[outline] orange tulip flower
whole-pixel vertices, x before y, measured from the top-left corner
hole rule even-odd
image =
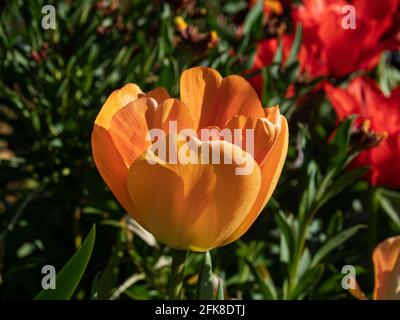
[[[374,250],[372,257],[374,268],[375,282],[373,294],[373,300],[400,300],[400,236],[394,236],[396,237],[389,238],[379,244]],[[356,288],[350,289],[350,293],[356,298],[360,300],[367,300],[366,296],[357,283],[356,284]]]
[[[128,84],[110,95],[97,116],[92,135],[92,150],[95,163],[102,177],[125,210],[160,241],[176,249],[187,249],[195,251],[204,251],[227,244],[241,237],[253,223],[271,196],[282,170],[288,147],[288,127],[286,119],[280,115],[278,107],[263,109],[256,92],[244,78],[234,75],[224,78],[215,70],[203,67],[196,67],[184,71],[180,80],[180,100],[171,98],[164,88],[157,88],[144,94],[136,84]],[[162,161],[148,162],[147,152],[155,141],[148,141],[148,133],[153,129],[161,129],[171,136],[169,125],[171,121],[176,122],[178,130],[191,129],[198,133],[202,128],[227,129],[254,129],[254,151],[252,155],[232,143],[213,137],[213,141],[197,141],[201,145],[208,143],[209,148],[218,150],[222,158],[229,153],[240,151],[253,170],[247,175],[238,175],[236,170],[239,165],[235,158],[229,163],[166,163]]]
[[[374,300],[400,300],[400,236],[396,236],[385,240],[376,247],[372,257],[374,266],[375,278],[375,284],[373,296]]]

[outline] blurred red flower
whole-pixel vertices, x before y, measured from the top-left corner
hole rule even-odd
[[[342,77],[358,70],[371,70],[378,64],[380,55],[385,50],[396,50],[400,48],[400,0],[368,0],[353,0],[349,2],[342,0],[304,0],[302,5],[293,7],[292,13],[294,25],[300,23],[303,28],[302,44],[298,57],[302,73],[311,77],[326,76]],[[272,63],[273,57],[278,47],[278,38],[271,38],[260,41],[257,46],[255,59],[252,72]],[[342,20],[346,17],[346,13],[342,13],[342,8],[349,4],[355,7],[356,21],[355,29],[343,29]],[[290,50],[294,38],[292,34],[283,36],[284,61]],[[261,75],[253,78],[251,82],[260,95],[262,80]]]
[[[302,65],[304,70],[314,77],[330,75],[338,77],[345,76],[357,70],[370,70],[378,64],[380,53],[385,50],[394,50],[399,48],[399,40],[395,37],[399,30],[399,0],[353,0],[349,2],[342,0],[304,0],[303,5],[293,8],[293,18],[296,23],[301,23],[303,27],[303,43],[305,54]],[[355,29],[345,29],[341,24],[348,13],[342,9],[347,5],[352,5],[355,10]]]
[[[372,185],[383,185],[391,187],[400,187],[400,181],[400,86],[391,92],[390,96],[386,97],[372,79],[359,77],[351,81],[347,89],[336,88],[329,84],[325,84],[325,90],[333,107],[337,114],[339,121],[353,114],[357,115],[356,124],[359,128],[362,124],[367,124],[371,126],[372,131],[380,133],[387,133],[387,138],[377,147],[362,151],[358,157],[351,164],[352,167],[365,166],[370,166],[371,168],[368,178]]]
[[[256,47],[256,56],[255,56],[252,70],[249,72],[255,72],[260,69],[271,64],[272,64],[273,58],[278,48],[279,43],[277,38],[269,38],[271,39],[266,39],[259,42]],[[262,89],[263,81],[262,76],[260,73],[248,79],[249,81],[257,92],[260,97],[262,93]],[[282,36],[283,46],[283,55],[282,62],[286,61],[289,55],[290,50],[292,43],[292,38],[287,35]]]

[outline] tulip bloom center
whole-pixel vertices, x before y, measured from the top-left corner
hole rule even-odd
[[[235,174],[240,175],[250,175],[254,169],[254,161],[250,161],[254,156],[254,129],[235,129],[225,128],[221,130],[217,127],[205,128],[199,129],[200,137],[194,129],[187,128],[177,131],[178,126],[176,121],[169,121],[168,128],[168,133],[159,128],[154,128],[148,131],[146,141],[153,143],[147,148],[146,155],[146,160],[151,164],[203,164],[236,164]],[[227,143],[213,143],[213,141],[222,141]],[[223,152],[223,158],[220,157]]]

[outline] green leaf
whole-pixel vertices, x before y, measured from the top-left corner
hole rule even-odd
[[[94,245],[96,232],[95,225],[94,225],[82,245],[57,275],[56,278],[56,289],[53,290],[49,289],[40,291],[34,300],[69,300],[74,292],[78,284],[82,277],[90,259]]]
[[[263,12],[263,1],[257,1],[257,3],[250,11],[246,17],[243,26],[243,33],[245,36],[249,34],[256,23],[262,16]]]
[[[394,191],[387,190],[385,189],[381,189],[380,191],[379,198],[379,202],[381,207],[388,216],[395,226],[396,228],[400,230],[400,214],[399,216],[400,208],[400,194]]]
[[[153,298],[154,298],[155,292],[151,290],[145,285],[134,284],[125,290],[124,290],[123,294],[130,298],[130,299],[137,300],[149,300]]]
[[[298,88],[298,96],[303,96],[309,93],[317,87],[319,83],[323,81],[325,79],[322,77],[317,77],[309,82],[308,84],[305,84]]]
[[[246,9],[248,5],[247,1],[240,1],[238,2],[230,2],[225,5],[224,4],[223,11],[226,13],[230,15],[233,15],[241,11],[242,10]]]
[[[251,271],[259,287],[264,299],[267,300],[276,300],[277,298],[277,294],[275,286],[270,276],[263,278],[260,273],[254,265],[249,259],[245,259],[245,260]]]
[[[270,73],[272,77],[276,80],[278,80],[280,77],[280,73],[281,65],[283,57],[283,43],[282,39],[279,39],[279,43],[278,48],[274,56],[273,61],[273,62],[270,67]]]
[[[198,291],[197,298],[201,300],[209,300],[213,299],[212,273],[212,265],[211,256],[208,250],[205,254],[204,263],[200,272],[198,283]]]
[[[328,223],[326,230],[326,235],[330,238],[332,237],[343,230],[344,219],[343,214],[341,210],[339,210],[333,215],[332,215]]]
[[[316,182],[319,169],[317,164],[315,161],[311,161],[308,166],[307,171],[309,181],[307,189],[307,195],[306,193],[307,199],[306,201],[307,205],[307,211],[310,210],[311,206],[314,201],[316,197],[317,191],[317,185],[316,187],[317,182]]]
[[[337,128],[335,135],[330,144],[332,149],[331,152],[332,157],[331,158],[331,165],[339,169],[346,163],[346,159],[348,156],[349,146],[350,142],[351,130],[353,126],[354,116],[351,116],[345,120],[340,123]]]
[[[289,85],[294,83],[296,80],[297,76],[299,72],[299,66],[300,66],[298,62],[294,62],[286,67],[282,76],[285,81],[286,84],[284,93],[285,92],[287,91]]]
[[[377,69],[378,81],[380,86],[382,90],[385,95],[390,95],[391,91],[397,87],[400,82],[400,70],[394,66],[391,62],[391,54],[389,52],[381,55],[381,60],[379,64]]]
[[[101,300],[110,298],[112,292],[115,287],[117,283],[119,272],[119,268],[120,258],[118,254],[119,249],[114,248],[111,256],[107,263],[106,267],[101,273],[98,278],[96,285],[96,289],[97,299]]]
[[[262,101],[263,105],[267,105],[268,103],[268,88],[267,90],[268,82],[268,72],[267,68],[263,67],[262,69],[261,67],[262,81]]]
[[[311,263],[311,267],[314,267],[320,263],[328,254],[346,241],[353,236],[361,229],[367,227],[363,225],[357,225],[355,226],[347,229],[341,232],[330,239],[317,251],[313,258]]]
[[[91,292],[90,299],[93,300],[98,300],[99,297],[98,290],[99,292],[98,287],[99,278],[101,274],[101,271],[97,272],[92,282]]]
[[[296,274],[296,281],[297,281],[309,270],[311,263],[311,256],[310,252],[308,248],[304,248],[303,252],[299,261]]]
[[[219,277],[218,276],[218,280],[217,295],[217,300],[224,300],[224,285],[223,280]]]
[[[352,183],[360,178],[365,175],[365,173],[370,169],[365,167],[360,167],[348,172],[346,172],[339,177],[328,189],[322,197],[320,201],[319,202],[319,207],[321,206]]]
[[[278,49],[275,54],[273,58],[273,64],[275,64],[279,66],[281,65],[283,57],[283,43],[282,39],[279,39]]]
[[[82,7],[81,12],[80,23],[83,24],[85,23],[90,12],[91,7],[91,3],[89,2],[84,2],[83,5],[83,9]]]
[[[288,262],[289,258],[293,256],[292,254],[294,249],[294,237],[293,232],[287,218],[282,211],[279,211],[279,213],[275,215],[275,220],[282,232],[283,237],[284,241],[283,245],[287,248],[287,256],[286,258],[281,256],[281,261]],[[282,259],[283,257],[284,259],[283,261]]]
[[[289,67],[295,63],[296,63],[298,54],[299,53],[302,37],[302,28],[301,24],[298,24],[296,28],[295,38],[290,51],[289,56],[289,57],[286,63],[286,67]]]
[[[303,299],[315,286],[319,281],[323,273],[323,265],[319,265],[315,267],[308,270],[301,279],[298,283],[291,297],[289,298],[294,299]]]

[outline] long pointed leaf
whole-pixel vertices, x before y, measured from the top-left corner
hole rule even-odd
[[[56,276],[56,289],[52,289],[42,290],[35,298],[35,300],[69,300],[73,294],[81,279],[84,273],[90,259],[95,241],[96,230],[94,225],[82,245]]]
[[[211,256],[208,250],[205,254],[205,258],[204,263],[201,270],[198,282],[198,299],[204,300],[208,300],[213,299],[212,273],[212,265]]]
[[[365,226],[363,225],[357,225],[348,229],[347,229],[336,235],[326,242],[316,253],[313,258],[311,263],[311,267],[315,266],[319,263],[332,251],[340,245],[342,244],[357,233],[360,229],[365,228]]]

